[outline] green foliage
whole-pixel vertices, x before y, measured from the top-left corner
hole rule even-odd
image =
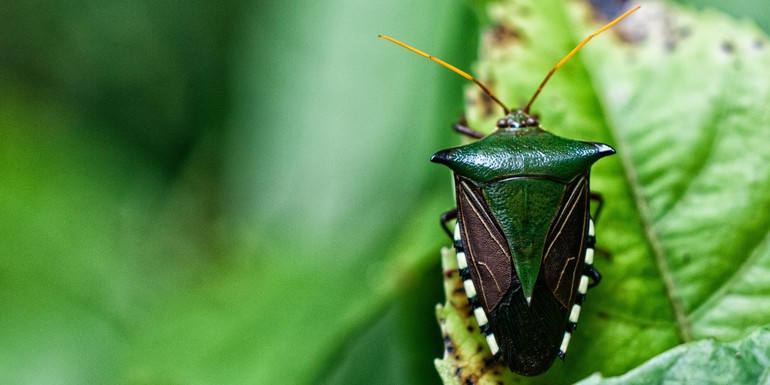
[[[8,4],[0,15],[2,54],[0,142],[0,252],[1,294],[0,383],[95,383],[348,383],[380,373],[381,382],[437,382],[430,360],[441,353],[431,309],[441,299],[435,254],[443,240],[435,215],[452,204],[446,177],[427,161],[431,153],[454,139],[445,130],[461,111],[462,80],[377,38],[383,32],[408,39],[459,65],[468,66],[477,43],[471,13],[458,1],[442,9],[406,1],[376,5],[346,2],[261,4],[184,2],[174,4],[139,2]],[[371,359],[386,354],[393,360]]]
[[[598,373],[579,383],[579,385],[645,384],[658,383],[707,384],[750,384],[767,383],[770,359],[767,348],[770,344],[770,331],[766,326],[735,343],[722,343],[711,340],[703,340],[687,345],[680,346],[655,357],[643,365],[622,376],[614,378],[602,378]]]
[[[448,243],[438,227],[438,214],[452,206],[449,173],[428,162],[429,155],[458,141],[448,128],[462,110],[462,88],[467,82],[435,64],[376,38],[377,34],[390,34],[481,76],[509,103],[526,100],[549,67],[595,26],[583,7],[551,1],[522,12],[490,1],[479,19],[493,21],[507,16],[523,35],[538,37],[521,42],[505,31],[483,38],[482,61],[471,67],[478,41],[474,13],[460,0],[441,5],[400,1],[377,4],[336,1],[267,3],[236,0],[168,2],[7,2],[0,13],[0,275],[0,383],[234,384],[273,383],[427,383],[440,381],[431,363],[443,347],[432,309],[441,299],[437,251]],[[612,259],[596,261],[606,280],[590,294],[567,361],[546,378],[561,382],[580,380],[599,370],[606,376],[618,376],[685,340],[699,341],[713,336],[718,344],[744,337],[768,320],[767,296],[767,169],[767,38],[748,23],[739,24],[715,13],[662,9],[647,3],[642,12],[616,31],[596,39],[556,76],[534,107],[546,128],[566,137],[612,143],[621,154],[597,166],[593,188],[604,193],[608,204],[598,227],[599,242],[613,251]],[[467,109],[474,128],[492,127],[494,117],[475,106]],[[676,28],[682,22],[692,27],[686,37]],[[677,38],[674,49],[665,48],[672,31]],[[471,103],[478,92],[468,85]],[[628,36],[621,44],[613,34]]]
[[[721,341],[736,340],[769,323],[769,287],[764,278],[770,266],[769,219],[762,209],[770,204],[770,172],[766,166],[770,160],[770,116],[760,107],[770,102],[765,69],[770,62],[769,39],[752,25],[739,24],[711,11],[703,12],[646,2],[641,10],[603,36],[596,39],[558,73],[534,105],[545,128],[567,137],[608,143],[618,150],[618,155],[597,164],[592,175],[592,189],[603,193],[607,205],[596,227],[599,244],[611,252],[611,259],[597,259],[596,266],[605,275],[601,285],[590,291],[565,363],[526,383],[573,382],[596,371],[609,376],[622,374],[663,352],[684,343],[711,338]],[[488,10],[493,33],[487,35],[477,67],[482,79],[489,79],[503,100],[526,100],[547,68],[600,25],[595,13],[573,4],[513,1],[490,4]],[[474,127],[492,127],[497,115],[479,91],[470,89],[468,114]],[[719,370],[737,370],[724,376],[739,378],[764,371],[761,358],[744,361],[740,367],[713,367],[716,379]],[[480,375],[497,369],[492,369],[463,372],[465,376]],[[692,344],[678,350],[701,349],[705,344]]]

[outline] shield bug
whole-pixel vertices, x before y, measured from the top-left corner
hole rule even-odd
[[[601,209],[601,199],[589,191],[589,179],[591,166],[601,158],[616,153],[606,144],[566,139],[547,132],[529,112],[532,104],[554,72],[595,36],[603,32],[639,8],[635,7],[586,38],[549,72],[525,107],[511,111],[480,82],[468,74],[443,61],[387,36],[381,37],[432,60],[476,83],[488,96],[503,108],[506,116],[499,120],[495,131],[485,136],[462,124],[455,124],[455,130],[478,140],[470,144],[439,151],[430,160],[445,165],[453,171],[457,208],[442,215],[441,224],[454,242],[459,271],[476,320],[494,358],[502,358],[513,372],[529,376],[541,374],[550,368],[556,357],[564,359],[572,333],[575,328],[588,287],[598,283],[601,276],[593,266],[595,235],[589,200],[598,200],[595,218]],[[446,224],[456,218],[453,232]]]

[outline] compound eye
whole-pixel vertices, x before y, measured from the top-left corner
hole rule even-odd
[[[497,127],[500,128],[504,128],[508,126],[507,120],[505,119],[501,119],[497,121]]]
[[[535,118],[529,117],[526,120],[526,126],[536,126],[538,125],[538,121]]]

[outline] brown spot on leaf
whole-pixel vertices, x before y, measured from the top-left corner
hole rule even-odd
[[[665,39],[664,43],[665,47],[668,51],[673,51],[680,43],[691,35],[691,27],[684,25],[675,25],[675,20],[669,18],[664,19],[665,35]]]
[[[498,106],[486,93],[480,93],[481,98],[481,102],[483,110],[483,117],[487,118],[493,115],[495,111]],[[494,88],[488,84],[490,83],[484,83],[489,87]]]
[[[445,347],[446,352],[450,354],[454,353],[456,350],[456,349],[450,336],[447,335],[444,339]]]
[[[721,47],[722,51],[728,54],[730,54],[734,53],[735,49],[735,47],[733,43],[729,41],[724,41],[723,43],[722,41]]]
[[[589,0],[593,10],[596,14],[601,15],[601,18],[608,20],[611,20],[622,14],[624,12],[629,8],[628,0]]]
[[[491,38],[491,44],[504,45],[517,41],[521,39],[521,33],[512,26],[501,23],[494,26],[490,32]]]

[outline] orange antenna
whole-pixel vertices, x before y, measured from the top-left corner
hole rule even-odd
[[[524,113],[528,114],[531,106],[545,85],[558,68],[559,68],[573,56],[578,51],[594,37],[605,31],[640,8],[640,6],[636,6],[636,7],[626,12],[609,23],[594,33],[589,36],[579,44],[557,64],[550,71],[540,85],[524,109]]]
[[[472,81],[476,84],[493,100],[502,107],[506,115],[510,114],[510,109],[503,104],[495,95],[493,95],[489,89],[479,81],[467,73],[440,59],[423,52],[393,38],[383,35],[378,35],[378,37],[388,40],[435,62]]]

